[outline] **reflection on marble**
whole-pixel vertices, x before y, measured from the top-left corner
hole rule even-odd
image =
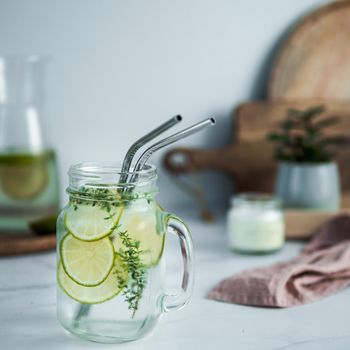
[[[278,254],[266,256],[242,256],[231,253],[226,246],[225,231],[223,220],[211,225],[187,219],[195,240],[197,269],[193,300],[185,309],[164,315],[155,332],[147,338],[133,343],[118,345],[107,345],[91,343],[76,338],[65,332],[57,322],[55,314],[55,253],[47,253],[23,257],[0,259],[0,350],[77,349],[165,349],[169,350],[188,349],[272,350],[285,349],[297,350],[350,349],[350,289],[313,304],[287,309],[257,308],[226,304],[208,300],[204,297],[208,291],[216,282],[230,274],[252,267],[265,265],[291,258],[300,251],[301,243],[290,243]],[[178,285],[180,276],[177,245],[170,238],[166,246],[169,288]]]

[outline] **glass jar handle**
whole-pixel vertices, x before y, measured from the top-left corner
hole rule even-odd
[[[165,294],[163,297],[163,311],[167,312],[180,309],[188,303],[192,293],[194,278],[194,255],[192,238],[189,230],[180,218],[179,218],[171,214],[166,216],[167,232],[170,233],[175,234],[179,239],[180,246],[183,260],[183,273],[181,287],[180,291],[176,294]]]

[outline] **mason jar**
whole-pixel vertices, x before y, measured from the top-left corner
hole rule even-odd
[[[156,195],[158,191],[156,184],[157,177],[155,165],[147,165],[141,171],[122,174],[119,167],[113,164],[82,163],[71,167],[69,171],[68,203],[59,216],[57,224],[57,316],[63,327],[70,332],[88,340],[110,343],[137,340],[152,331],[163,312],[180,309],[189,301],[193,283],[193,254],[191,234],[181,219],[164,211],[156,202]],[[165,286],[164,244],[168,233],[175,234],[179,240],[183,262],[183,274],[182,283],[177,294],[168,296]],[[119,183],[120,177],[128,180]]]
[[[285,233],[284,216],[281,201],[276,197],[267,194],[257,193],[243,193],[233,197],[231,201],[231,208],[229,211],[227,221],[228,239],[230,248],[238,252],[256,254],[263,254],[273,252],[279,250],[284,245],[285,237]]]

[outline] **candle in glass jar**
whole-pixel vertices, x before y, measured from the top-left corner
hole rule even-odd
[[[284,218],[280,200],[276,197],[265,194],[250,194],[248,193],[235,196],[231,199],[231,209],[229,210],[227,227],[228,231],[228,237],[230,248],[236,251],[247,253],[269,253],[278,250],[283,246],[285,237]]]

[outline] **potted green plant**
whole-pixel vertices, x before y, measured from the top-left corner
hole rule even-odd
[[[334,156],[331,150],[331,146],[342,142],[342,138],[332,137],[327,137],[324,132],[325,129],[339,122],[338,117],[320,117],[325,110],[324,106],[318,106],[303,111],[292,109],[288,110],[286,117],[281,124],[279,132],[273,132],[268,135],[268,139],[276,144],[275,157],[279,161],[275,189],[276,195],[280,197],[287,208],[295,208],[329,210],[335,210],[339,208],[340,200],[340,187],[338,169],[337,163],[333,160]]]

